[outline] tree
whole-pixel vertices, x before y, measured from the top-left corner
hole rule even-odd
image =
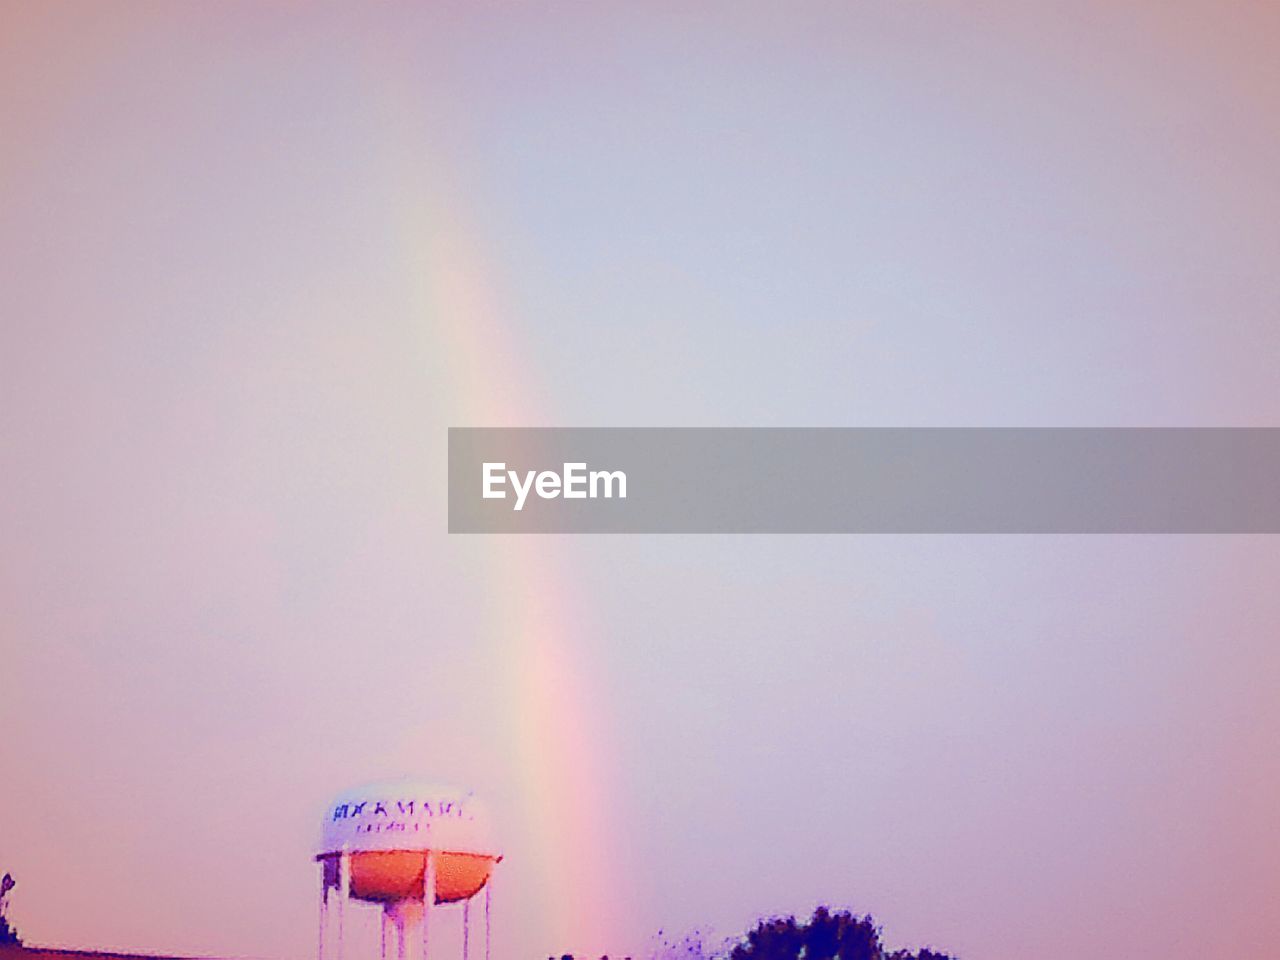
[[[807,922],[801,924],[793,917],[764,919],[736,945],[729,954],[729,960],[956,960],[949,956],[926,948],[917,953],[906,951],[886,952],[881,940],[881,930],[872,917],[856,915],[848,911],[831,912],[826,906],[819,906]]]
[[[7,916],[8,896],[10,891],[16,886],[16,882],[9,873],[5,873],[0,881],[0,945],[21,945],[21,940],[16,931],[10,926]]]
[[[793,960],[798,957],[802,942],[802,936],[794,917],[762,920],[755,929],[748,932],[744,942],[734,947],[730,955],[730,960]]]
[[[832,912],[827,906],[818,906],[807,921],[800,922],[793,916],[766,918],[741,937],[729,940],[721,947],[708,946],[704,931],[695,930],[679,939],[673,939],[660,930],[648,960],[958,960],[953,956],[927,948],[914,951],[902,949],[888,953],[881,940],[881,929],[870,915],[860,916],[845,910]],[[574,960],[573,955],[565,955],[559,960]]]

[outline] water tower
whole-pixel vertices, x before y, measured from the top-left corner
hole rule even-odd
[[[387,960],[390,936],[394,933],[398,960],[406,960],[407,943],[412,957],[415,942],[421,944],[419,960],[429,960],[433,918],[448,904],[462,907],[462,960],[470,960],[472,899],[483,892],[484,959],[490,960],[492,871],[501,858],[494,842],[487,813],[470,792],[414,781],[377,783],[343,793],[328,806],[316,860],[322,864],[318,960],[345,960],[347,916],[353,902],[373,905],[380,910],[381,958]],[[336,897],[336,931],[331,931],[330,896]],[[326,948],[337,950],[327,957]]]

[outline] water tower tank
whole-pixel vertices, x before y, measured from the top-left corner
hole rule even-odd
[[[500,857],[487,811],[471,792],[419,781],[393,781],[366,785],[340,794],[327,807],[317,859],[324,863],[325,887],[339,886],[339,862],[344,852],[349,853],[351,898],[390,905],[401,901],[422,900],[426,854],[431,851],[435,868],[435,903],[467,901],[484,887]]]

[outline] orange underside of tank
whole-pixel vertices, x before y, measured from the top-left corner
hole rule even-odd
[[[351,895],[359,899],[373,901],[391,901],[422,898],[425,855],[420,851],[370,851],[351,855]],[[435,853],[436,902],[453,902],[470,898],[480,890],[488,880],[495,862],[493,858],[469,854]]]

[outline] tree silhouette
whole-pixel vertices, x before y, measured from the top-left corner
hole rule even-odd
[[[881,940],[881,930],[871,916],[859,916],[848,911],[832,911],[825,906],[818,906],[808,921],[798,922],[794,916],[765,918],[750,931],[718,950],[707,948],[702,931],[694,931],[679,940],[672,940],[659,930],[657,945],[649,960],[957,960],[953,956],[926,948],[915,951],[904,950],[886,951]],[[559,960],[574,960],[573,955],[565,955]]]
[[[799,923],[794,917],[772,918],[760,922],[730,953],[730,960],[956,960],[946,954],[938,953],[926,948],[917,953],[902,950],[887,954],[882,943],[880,929],[871,916],[859,916],[847,911],[832,912],[826,906],[819,906],[807,922]]]
[[[803,934],[794,917],[764,919],[747,934],[744,942],[734,947],[729,960],[796,960],[803,945]]]
[[[21,940],[17,933],[10,925],[7,916],[8,896],[10,891],[16,886],[16,882],[7,871],[0,880],[0,945],[21,945]]]

